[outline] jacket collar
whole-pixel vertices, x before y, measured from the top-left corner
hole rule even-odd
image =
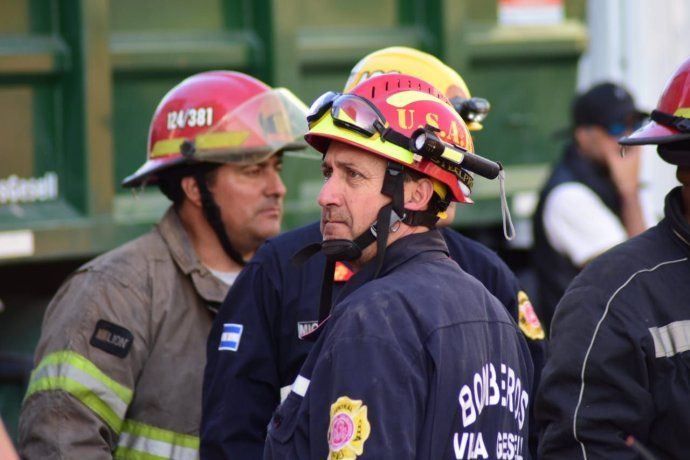
[[[444,254],[449,258],[449,251],[441,233],[437,230],[431,230],[426,232],[410,235],[400,239],[387,247],[379,277],[383,277],[411,259],[426,259]],[[339,303],[349,295],[363,285],[372,280],[376,271],[376,260],[374,259],[362,267],[356,274],[349,279],[333,303],[331,314],[302,339],[312,342],[320,337],[333,316],[333,312],[337,309]]]
[[[175,209],[171,206],[157,225],[157,229],[166,244],[175,263],[181,271],[191,279],[197,293],[206,301],[217,305],[208,305],[209,309],[215,312],[218,306],[224,299],[229,288],[217,278],[199,261],[187,234]]]
[[[419,257],[427,257],[431,255],[442,253],[448,256],[449,251],[441,233],[437,230],[431,230],[426,232],[409,235],[396,241],[387,247],[382,268],[378,277],[382,277],[388,274],[411,259]],[[361,268],[346,284],[334,303],[334,306],[355,290],[364,284],[372,280],[376,269],[375,260],[372,260]]]
[[[686,219],[684,213],[684,207],[681,189],[683,187],[676,187],[666,196],[665,205],[665,215],[675,239],[686,251],[690,252],[690,225]]]

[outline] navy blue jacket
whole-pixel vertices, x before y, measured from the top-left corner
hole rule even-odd
[[[216,459],[226,458],[255,459],[261,457],[268,422],[279,401],[280,389],[292,384],[313,344],[298,338],[315,327],[318,317],[319,295],[326,260],[319,252],[298,269],[290,260],[293,254],[303,247],[322,240],[318,222],[283,234],[266,242],[247,265],[233,285],[215,321],[209,337],[204,381],[201,435],[201,453],[203,458]],[[500,300],[525,334],[535,367],[535,388],[545,357],[545,344],[543,332],[533,314],[529,301],[521,290],[516,277],[496,254],[484,246],[452,230],[442,229],[452,259],[477,279]],[[243,330],[236,352],[220,346],[225,324],[242,324]],[[343,283],[334,283],[334,298],[338,296]]]
[[[626,436],[632,435],[658,459],[687,459],[690,451],[690,307],[690,226],[684,216],[680,188],[667,195],[664,219],[657,226],[603,254],[586,266],[569,287],[556,309],[550,343],[551,355],[545,367],[536,405],[537,416],[545,426],[539,449],[542,459],[637,459],[642,457],[625,445]]]
[[[278,409],[269,426],[264,459],[355,458],[436,459],[474,458],[481,455],[496,455],[497,448],[526,456],[529,392],[532,368],[526,344],[516,325],[499,302],[475,279],[460,269],[448,256],[446,245],[438,230],[406,236],[388,247],[380,277],[372,280],[376,263],[369,263],[348,282],[335,305],[286,400]]]

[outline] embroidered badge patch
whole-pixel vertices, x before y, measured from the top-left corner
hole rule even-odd
[[[297,323],[298,338],[301,339],[305,336],[310,333],[318,327],[318,321],[302,321]]]
[[[105,320],[99,320],[96,324],[94,332],[89,343],[93,346],[118,357],[122,358],[126,357],[130,350],[133,340],[133,335],[128,329]]]
[[[223,324],[223,329],[218,350],[234,351],[238,350],[243,330],[243,324],[227,323]]]
[[[345,396],[341,396],[331,405],[330,414],[330,423],[328,433],[328,437],[329,453],[328,460],[354,460],[363,453],[364,442],[369,438],[371,428],[367,415],[367,406],[362,404],[362,400],[353,400]]]
[[[341,262],[337,260],[335,267],[333,282],[347,282],[354,274],[351,269]]]
[[[525,336],[532,340],[542,340],[546,337],[538,317],[537,316],[527,294],[523,291],[518,291],[519,327]]]

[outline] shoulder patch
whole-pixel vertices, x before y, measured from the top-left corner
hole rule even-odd
[[[89,343],[93,346],[120,358],[126,357],[130,350],[134,339],[133,334],[127,329],[123,327],[101,319],[97,323],[93,334]]]
[[[352,271],[348,266],[341,262],[337,261],[335,266],[334,277],[334,282],[346,282],[352,277],[354,273]]]
[[[359,456],[363,454],[364,448],[364,444],[370,435],[371,428],[368,419],[367,410],[367,406],[363,404],[361,400],[353,400],[345,396],[341,396],[331,405],[330,412],[330,421],[328,433],[329,456],[327,460],[354,460]]]
[[[221,336],[218,350],[234,351],[238,350],[243,330],[243,325],[234,323],[223,323],[223,331]]]
[[[541,340],[545,339],[545,334],[538,317],[527,295],[524,291],[518,291],[518,301],[519,319],[518,324],[520,329],[527,338],[533,340]]]

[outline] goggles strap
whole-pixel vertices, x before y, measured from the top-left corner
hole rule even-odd
[[[654,121],[664,126],[668,127],[673,128],[683,133],[690,133],[690,118],[676,116],[662,112],[654,109],[651,113],[650,118]]]
[[[377,120],[375,127],[380,133],[382,139],[391,143],[406,150],[411,150],[411,139],[403,134],[395,130],[390,127],[379,129],[380,124]]]
[[[499,186],[501,203],[501,207],[503,226],[503,231],[505,239],[509,241],[513,240],[516,235],[515,229],[512,220],[507,200],[505,188],[505,171],[501,163],[499,161]]]

